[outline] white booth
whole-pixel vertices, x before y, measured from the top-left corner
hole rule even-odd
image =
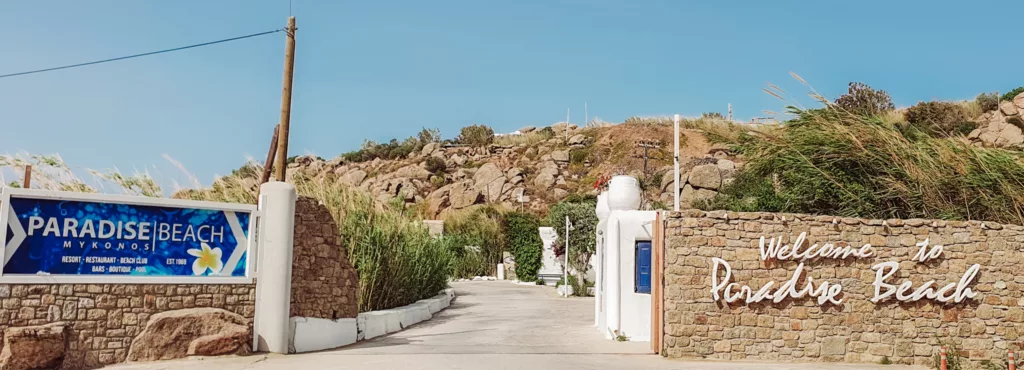
[[[616,176],[611,181],[608,192],[603,193],[598,197],[597,212],[599,220],[597,235],[595,314],[595,324],[609,340],[621,335],[632,341],[651,341],[651,263],[653,232],[653,223],[657,215],[657,211],[638,211],[640,192],[635,179],[627,176]]]

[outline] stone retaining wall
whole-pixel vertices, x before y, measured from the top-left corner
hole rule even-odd
[[[1005,358],[1007,348],[1019,349],[1024,339],[1024,299],[1020,298],[1024,282],[1024,260],[1019,253],[1024,249],[1024,227],[977,221],[877,220],[786,214],[685,211],[667,214],[665,257],[665,332],[662,352],[669,357],[696,357],[731,360],[879,362],[886,358],[895,363],[930,366],[942,340],[959,346],[961,354],[973,360]],[[819,304],[815,297],[787,298],[776,304],[770,299],[748,304],[744,299],[731,303],[711,298],[713,257],[731,264],[731,282],[751,287],[753,294],[769,281],[775,281],[772,292],[793,277],[799,261],[762,259],[759,250],[759,238],[782,237],[783,244],[792,245],[802,231],[808,234],[802,250],[813,244],[835,243],[837,247],[873,245],[873,255],[867,258],[815,259],[804,261],[804,276],[812,277],[817,287],[823,282],[841,285],[840,304]],[[874,304],[876,264],[890,261],[898,263],[898,272],[882,281],[896,286],[909,279],[913,291],[932,279],[936,289],[960,281],[972,264],[980,264],[980,271],[967,286],[978,294],[960,303],[943,303],[926,298],[912,302],[898,302],[893,296]],[[943,252],[936,258],[922,263],[912,259],[926,237],[932,247],[943,244]],[[805,286],[805,277],[799,277],[797,287]],[[719,282],[725,271],[719,266]]]
[[[122,284],[62,284],[44,285],[0,284],[0,329],[5,333],[11,327],[37,326],[50,323],[65,322],[68,340],[61,369],[74,369],[93,368],[125,361],[130,346],[134,337],[143,330],[150,316],[157,313],[177,309],[200,307],[212,307],[224,309],[241,315],[252,320],[255,308],[255,285],[130,285]]]
[[[355,318],[358,313],[356,293],[358,288],[358,274],[349,261],[347,249],[342,246],[338,228],[329,210],[313,198],[300,197],[296,203],[294,237],[290,316],[295,317],[320,318],[324,319]]]

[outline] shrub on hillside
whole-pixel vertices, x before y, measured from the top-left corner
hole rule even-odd
[[[895,107],[889,94],[882,90],[876,90],[863,83],[857,82],[850,82],[848,89],[848,93],[841,96],[835,100],[835,104],[848,112],[855,114],[869,116],[875,116],[887,111],[893,110]]]
[[[775,135],[753,143],[740,176],[724,190],[714,205],[741,211],[772,211],[872,218],[924,218],[988,220],[1016,224],[1024,223],[1024,167],[1024,153],[1002,149],[977,147],[957,138],[924,137],[917,140],[909,140],[897,125],[844,112],[796,111],[799,117],[790,121]]]
[[[512,212],[505,215],[504,220],[505,235],[508,239],[508,247],[515,259],[515,271],[517,278],[521,281],[535,281],[542,264],[543,243],[539,235],[540,220],[532,214],[521,212]]]
[[[722,113],[716,112],[705,112],[701,114],[701,118],[704,119],[725,119],[726,117],[721,114]]]
[[[982,113],[992,111],[998,109],[999,97],[997,93],[993,92],[994,93],[983,93],[978,95],[975,99]]]
[[[494,139],[494,134],[493,129],[485,125],[471,125],[461,129],[460,134],[457,139],[459,143],[475,147],[478,147],[490,145]]]
[[[446,163],[444,159],[437,157],[431,156],[426,159],[425,164],[425,169],[430,172],[437,175],[442,175],[447,169]]]
[[[555,134],[553,129],[549,126],[550,127],[545,127],[537,131],[545,140],[553,138]]]
[[[420,151],[427,144],[440,142],[440,131],[436,129],[430,129],[424,128],[415,136],[411,136],[400,142],[396,139],[392,139],[386,143],[379,143],[369,140],[364,141],[359,150],[345,153],[341,155],[346,161],[355,162],[361,162],[370,161],[378,158],[386,160],[405,158],[411,153]]]
[[[931,101],[929,102],[922,102],[908,109],[904,116],[907,122],[924,132],[936,137],[947,137],[961,134],[965,135],[975,128],[975,124],[971,123],[960,105],[950,102]]]
[[[1018,95],[1022,93],[1024,93],[1024,86],[1022,86],[1014,89],[1004,94],[1001,98],[1001,100],[1006,101],[1011,101]]]

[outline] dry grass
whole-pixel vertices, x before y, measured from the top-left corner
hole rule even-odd
[[[496,136],[494,139],[494,144],[505,146],[533,146],[551,138],[551,136],[540,132],[536,130],[525,134]]]

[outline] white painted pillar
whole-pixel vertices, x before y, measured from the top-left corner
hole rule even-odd
[[[607,296],[605,313],[607,326],[605,335],[609,337],[611,331],[621,330],[621,314],[620,316],[621,294],[620,255],[620,230],[618,217],[614,217],[616,212],[613,212],[608,221],[607,228],[607,234],[605,242],[605,255],[607,259],[606,266],[607,266],[606,289]]]
[[[595,321],[594,325],[600,328],[602,308],[602,290],[604,286],[603,278],[604,262],[604,229],[607,223],[605,220],[600,220],[598,224],[596,234],[596,252],[594,257],[596,268],[595,274],[596,278],[594,290],[595,312],[594,311]]]
[[[288,353],[291,329],[289,320],[294,229],[294,217],[297,194],[294,186],[284,182],[267,182],[260,187],[259,209],[263,211],[262,228],[259,235],[260,245],[258,253],[259,267],[257,285],[257,314],[254,326],[258,339],[258,350],[276,353]]]
[[[679,174],[680,166],[679,160],[680,152],[679,134],[680,126],[680,115],[676,114],[673,119],[674,125],[674,166],[673,164],[674,172],[674,193],[673,199],[674,205],[673,210],[678,212],[680,209],[680,172]]]

